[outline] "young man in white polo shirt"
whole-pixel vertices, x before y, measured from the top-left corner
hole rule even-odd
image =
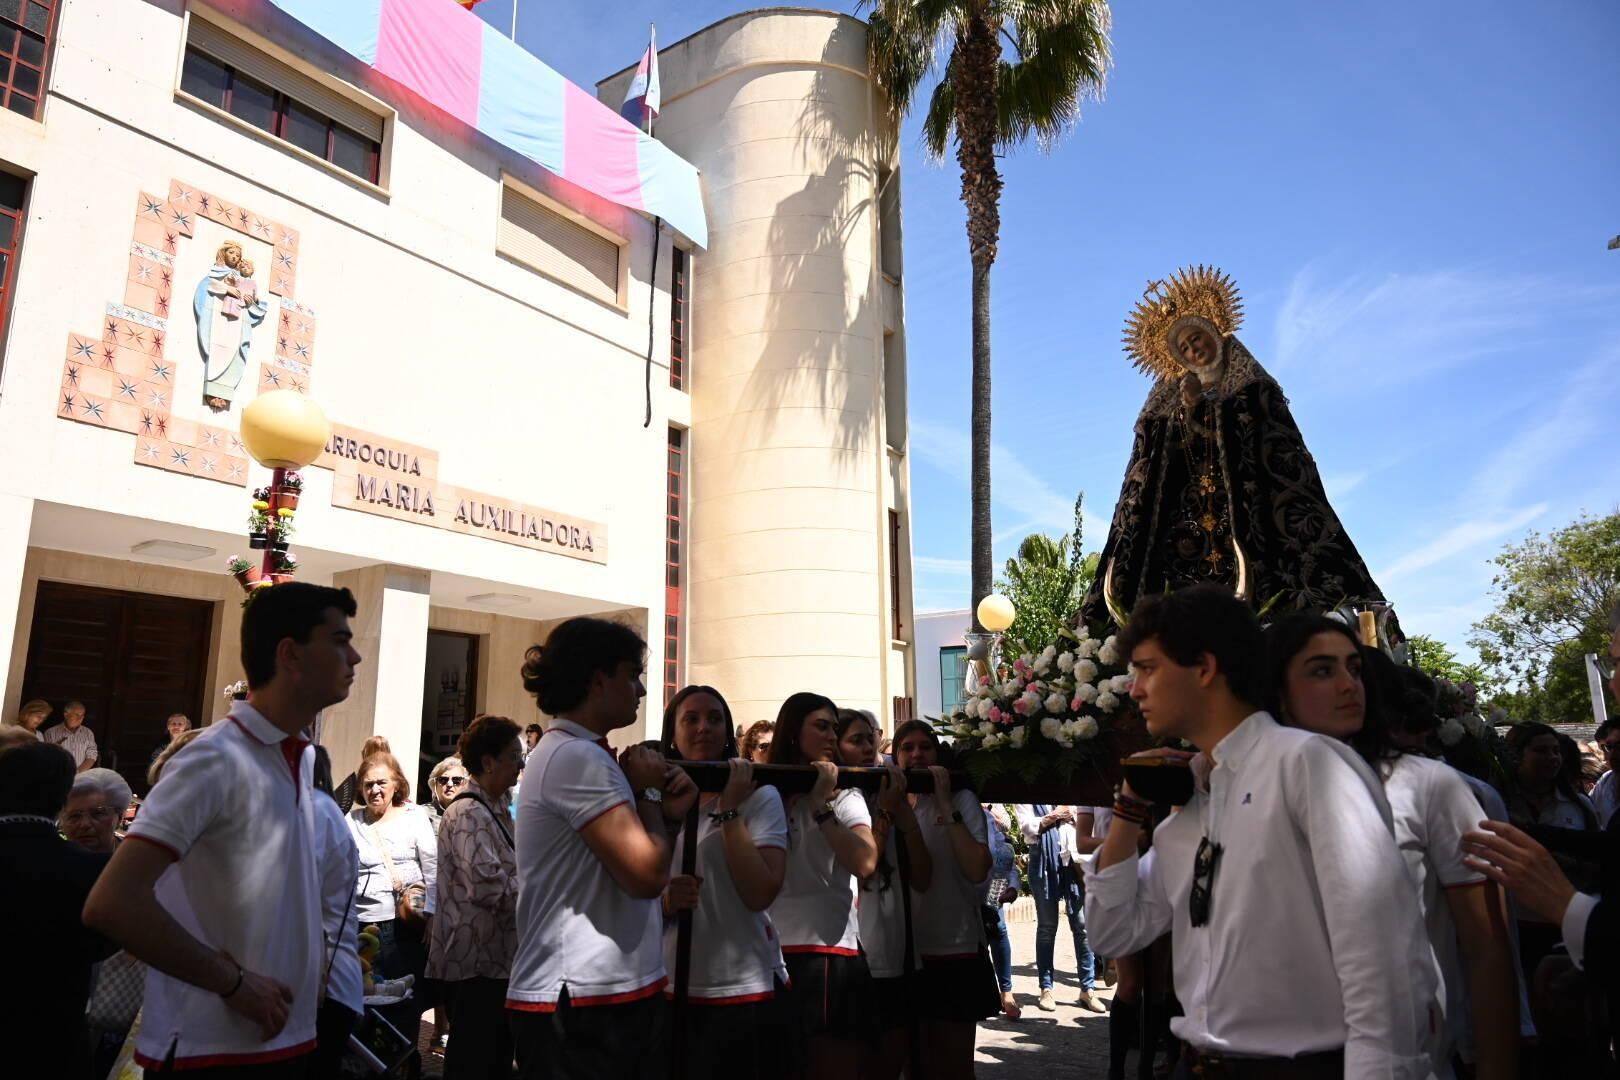
[[[318,839],[312,783],[313,754],[304,733],[320,710],[346,698],[359,660],[347,619],[357,612],[349,591],[293,582],[259,590],[244,611],[241,636],[242,660],[250,690],[247,701],[234,703],[229,720],[209,727],[169,762],[128,835],[85,903],[84,923],[108,935],[149,966],[136,1058],[151,1076],[183,1072],[187,1077],[303,1077],[315,1046],[317,1007],[325,965]]]
[[[667,1070],[662,929],[659,899],[668,881],[672,834],[698,796],[691,779],[653,750],[632,747],[617,763],[607,745],[607,733],[634,723],[644,690],[645,642],[629,627],[599,619],[575,618],[558,625],[543,647],[530,649],[523,670],[524,684],[553,721],[527,762],[517,809],[518,943],[507,998],[520,1074],[527,1080],[642,1080]]]
[[[1264,700],[1264,654],[1260,627],[1248,605],[1217,586],[1199,586],[1142,601],[1118,638],[1135,676],[1132,694],[1152,735],[1188,740],[1202,752],[1191,762],[1198,782],[1189,803],[1157,828],[1148,855],[1138,858],[1137,843],[1149,804],[1122,787],[1110,831],[1086,876],[1086,920],[1099,950],[1111,956],[1131,956],[1170,930],[1174,935],[1174,984],[1186,1014],[1171,1024],[1188,1049],[1182,1074],[1295,1080],[1427,1077],[1430,991],[1414,975],[1414,958],[1428,950],[1415,895],[1394,840],[1379,782],[1352,750],[1337,741],[1279,725],[1255,703]]]

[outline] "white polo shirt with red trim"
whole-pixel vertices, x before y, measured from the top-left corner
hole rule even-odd
[[[970,881],[963,874],[955,856],[951,833],[957,827],[950,816],[940,815],[933,796],[921,796],[914,809],[920,833],[929,852],[933,868],[931,883],[925,892],[912,892],[915,943],[918,956],[932,958],[954,958],[977,955],[984,945],[984,925],[980,910],[983,903],[986,880]],[[975,841],[986,845],[988,837],[985,814],[971,791],[955,791],[952,797],[953,810],[962,816],[964,826]]]
[[[313,1050],[323,954],[322,900],[317,867],[319,853],[311,787],[314,756],[306,739],[285,734],[245,701],[236,701],[227,720],[209,726],[167,765],[129,832],[130,839],[154,844],[170,852],[177,860],[158,882],[156,896],[173,918],[204,945],[228,952],[248,971],[280,981],[292,990],[293,999],[283,1032],[266,1042],[257,1026],[230,1009],[219,995],[148,968],[136,1059],[143,1067],[158,1068],[172,1051],[179,1069],[255,1064],[299,1056]]]
[[[805,796],[797,796],[788,808],[789,845],[783,889],[769,911],[785,954],[814,953],[849,956],[859,956],[859,939],[856,878],[838,862],[813,815],[822,808]],[[863,795],[855,789],[836,791],[832,803],[838,822],[846,828],[871,825],[871,816]]]
[[[774,996],[776,979],[788,983],[782,951],[769,916],[763,911],[750,911],[738,893],[728,864],[723,826],[715,824],[706,812],[700,812],[697,845],[696,875],[701,879],[698,907],[694,910],[689,1000],[695,1003],[722,1005],[767,1000]],[[786,850],[788,843],[787,821],[780,794],[771,786],[759,786],[737,809],[755,847]],[[678,923],[671,919],[664,931],[664,960],[667,970],[675,970]],[[680,874],[684,828],[675,843],[670,874]]]
[[[620,804],[634,808],[636,797],[616,760],[588,728],[558,717],[528,759],[517,808],[516,851],[519,888],[517,912],[518,943],[508,988],[507,1008],[529,1012],[553,1012],[565,987],[572,1006],[618,1004],[654,995],[666,984],[659,900],[634,898],[624,891],[578,833],[583,828]]]

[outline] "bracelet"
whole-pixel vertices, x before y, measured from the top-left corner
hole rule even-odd
[[[813,813],[812,817],[815,824],[819,826],[834,818],[837,814],[830,803],[823,806],[823,808]]]
[[[237,967],[237,978],[231,989],[223,994],[219,995],[222,1000],[227,1000],[233,996],[242,986],[245,978],[245,971],[239,964]]]
[[[1113,808],[1113,813],[1116,818],[1141,826],[1146,824],[1146,814],[1139,809],[1128,806],[1121,802],[1116,802]]]
[[[1133,794],[1129,794],[1124,791],[1123,786],[1118,786],[1115,791],[1115,802],[1116,806],[1122,803],[1128,806],[1135,807],[1144,812],[1150,811],[1153,806],[1152,801],[1141,798]]]
[[[734,808],[727,810],[718,810],[711,812],[708,816],[710,821],[716,824],[722,824],[740,818],[740,809]]]

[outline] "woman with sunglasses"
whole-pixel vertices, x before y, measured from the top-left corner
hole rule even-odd
[[[876,872],[878,855],[866,802],[857,790],[838,790],[838,707],[819,693],[800,692],[786,699],[779,712],[771,749],[770,764],[813,765],[817,773],[811,792],[786,799],[789,841],[784,884],[769,912],[783,949],[807,1045],[803,1075],[809,1080],[846,1080],[858,1073],[864,1045],[873,1033],[869,1008],[871,976],[859,949],[857,882]]]
[[[1473,1046],[1459,1044],[1467,1028],[1449,1016],[1442,1045],[1432,1058],[1439,1075],[1449,1075],[1454,1053],[1475,1064],[1479,1078],[1517,1075],[1519,1028],[1517,981],[1500,896],[1481,873],[1464,863],[1461,840],[1484,816],[1478,801],[1459,773],[1443,763],[1398,749],[1392,730],[1423,727],[1422,716],[1403,721],[1372,702],[1363,678],[1363,651],[1347,624],[1321,615],[1300,612],[1280,619],[1267,630],[1268,682],[1273,713],[1283,723],[1335,738],[1353,747],[1382,780],[1393,816],[1397,843],[1418,890],[1423,917],[1448,1012],[1455,1012],[1462,1000],[1470,1002]],[[1383,703],[1398,702],[1402,712],[1433,713],[1433,703],[1413,686],[1381,688]]]
[[[443,815],[450,802],[464,789],[469,773],[459,756],[453,755],[438,762],[431,771],[429,781],[431,801],[427,808],[436,832],[440,831]]]
[[[663,897],[665,968],[673,974],[677,966],[678,916],[683,910],[692,912],[689,1002],[682,1015],[684,1076],[729,1080],[774,1080],[790,1069],[792,1016],[787,1012],[787,971],[774,927],[766,912],[781,890],[785,872],[789,831],[781,797],[774,787],[753,783],[753,762],[739,756],[729,705],[713,687],[694,685],[679,690],[665,709],[660,747],[668,761],[730,761],[730,775],[723,791],[700,796],[695,874],[680,873],[685,839],[684,824],[672,845],[671,876]]]

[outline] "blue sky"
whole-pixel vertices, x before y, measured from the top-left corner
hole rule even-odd
[[[1247,300],[1242,339],[1283,386],[1339,513],[1410,633],[1430,633],[1464,651],[1469,625],[1490,609],[1491,558],[1504,544],[1620,505],[1614,429],[1620,418],[1620,254],[1604,248],[1620,230],[1620,5],[1604,0],[1538,5],[1482,0],[1345,8],[1269,0],[1233,4],[1164,0],[1115,6],[1114,67],[1105,96],[1051,154],[1031,147],[1004,161],[1003,235],[993,283],[996,549],[998,564],[1027,532],[1066,530],[1077,490],[1087,493],[1087,550],[1100,548],[1122,476],[1135,417],[1149,386],[1119,351],[1121,324],[1146,282],[1186,263],[1214,262],[1235,276]],[[912,122],[902,152],[917,609],[967,606],[968,271],[956,167],[926,160]],[[520,0],[520,41],[582,86],[635,61],[653,19],[665,45],[740,7],[623,0],[606,20],[595,6]],[[486,0],[478,12],[500,28],[510,24],[509,0]]]

